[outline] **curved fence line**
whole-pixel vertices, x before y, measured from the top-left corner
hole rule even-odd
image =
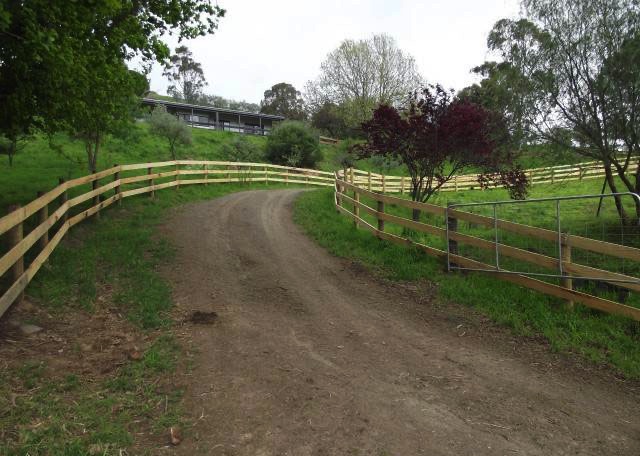
[[[91,216],[99,214],[101,210],[128,197],[148,193],[152,196],[159,190],[187,185],[203,185],[225,183],[279,183],[314,186],[334,186],[333,173],[315,170],[260,163],[190,160],[172,161],[125,165],[118,165],[100,172],[65,182],[22,207],[13,206],[8,214],[0,219],[0,234],[7,238],[8,249],[0,259],[0,276],[7,285],[0,297],[0,316],[22,295],[27,286],[71,227]],[[32,258],[27,266],[24,259],[27,255]],[[72,214],[72,209],[80,207],[80,211]],[[27,226],[30,232],[25,233]]]

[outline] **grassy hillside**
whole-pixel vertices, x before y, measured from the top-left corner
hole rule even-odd
[[[36,136],[27,142],[23,150],[16,155],[13,167],[9,167],[6,160],[0,161],[0,173],[2,177],[0,184],[0,210],[4,210],[8,204],[23,203],[35,198],[37,191],[46,191],[57,185],[59,176],[68,179],[87,174],[86,157],[83,144],[64,135],[57,135],[50,142],[45,136]],[[166,142],[151,133],[148,124],[142,122],[120,135],[110,136],[105,142],[100,152],[98,168],[103,169],[117,164],[171,160]],[[191,146],[182,146],[179,150],[179,159],[209,159],[214,160],[223,159],[223,145],[238,135],[234,133],[194,128],[192,132],[193,142]],[[265,143],[266,137],[248,136],[249,140],[260,145]]]

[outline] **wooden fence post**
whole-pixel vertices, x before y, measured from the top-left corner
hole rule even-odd
[[[563,234],[561,237],[561,257],[560,261],[563,263],[571,263],[571,246],[567,242],[567,235]],[[570,277],[566,277],[561,279],[561,285],[565,288],[569,289],[573,289],[573,281]],[[572,310],[574,309],[574,302],[570,300],[566,304],[566,308]],[[563,276],[567,274],[563,266],[562,270],[563,272]]]
[[[267,166],[264,166],[265,180],[265,184],[268,185],[269,181],[268,179]]]
[[[353,207],[354,215],[357,217],[361,216],[360,215],[360,206],[359,208],[360,195],[355,189],[354,191],[354,202],[355,200]],[[359,225],[359,223],[358,218],[354,218],[354,225],[357,229]]]
[[[119,196],[121,192],[121,186],[117,185],[114,190],[114,196],[118,195],[118,201],[117,199],[118,205],[122,205],[122,200]],[[119,171],[115,173],[114,174],[114,182],[119,180],[120,178],[120,173]],[[114,163],[113,167],[118,167],[119,165]]]
[[[401,176],[401,188],[400,193],[403,194],[404,194],[404,180],[405,182],[404,176]]]
[[[175,179],[177,183],[176,186],[176,190],[179,190],[180,188],[180,179],[179,170],[180,172],[179,166],[180,165],[176,164],[176,174]]]
[[[369,170],[368,175],[368,190],[371,191],[371,173]]]
[[[100,195],[97,195],[93,197],[93,206],[96,206],[100,204]],[[98,180],[93,180],[92,183],[92,190],[96,190],[99,186],[99,184]],[[95,214],[95,218],[100,218],[100,210],[97,210]]]
[[[555,170],[552,166],[551,171],[551,183],[555,183]]]
[[[252,177],[252,167],[250,166],[248,166],[247,174],[248,178],[247,177],[249,185],[251,185]]]
[[[231,169],[231,165],[227,165],[226,167],[227,171],[227,179],[228,183],[231,183],[231,173],[229,172]]]
[[[385,176],[383,173],[382,178],[382,193],[385,194],[386,192],[386,185]]]
[[[385,221],[380,216],[380,214],[384,214],[384,202],[382,201],[377,201],[377,207],[378,217],[377,215],[378,223],[378,231],[383,232],[384,232],[385,228]]]
[[[583,170],[582,166],[579,166],[579,180],[582,180],[583,178]]]
[[[289,171],[288,167],[285,171],[285,185],[288,186],[289,176]]]
[[[350,182],[353,186],[354,182],[354,170],[352,166],[350,169]]]
[[[48,211],[48,203],[42,207],[38,213],[38,224],[41,225],[46,222],[49,216]],[[40,249],[44,249],[47,245],[49,241],[49,230],[46,230],[43,234],[39,240],[39,245]],[[38,191],[37,194],[38,198],[44,195],[44,191]]]
[[[154,185],[154,179],[152,178],[147,182],[149,182],[148,186],[153,187]],[[155,196],[155,191],[152,189],[150,192],[150,198],[152,198],[152,200]],[[152,167],[148,167],[147,172],[148,175],[151,175],[153,170],[152,171]]]
[[[209,173],[208,171],[209,169],[207,164],[205,164],[204,163],[203,168],[205,179],[205,186],[208,186],[208,177]]]
[[[458,227],[458,222],[457,218],[448,216],[446,221],[447,225],[448,232],[456,232]],[[449,253],[454,255],[458,255],[458,242],[449,238],[448,245]],[[450,202],[446,204],[449,207],[455,203]],[[450,265],[455,265],[452,261]]]
[[[68,200],[68,191],[66,190],[61,194],[60,198],[61,206],[65,204]],[[65,211],[65,212],[62,217],[62,223],[66,223],[69,217],[68,215],[68,211]],[[65,179],[61,177],[59,179],[59,185],[63,185],[65,183]]]
[[[456,175],[454,175],[454,191],[457,192],[458,192],[458,176]]]
[[[336,196],[336,202],[337,206],[341,206],[342,205],[341,194],[341,186],[338,182],[338,178],[337,176],[335,180],[334,180]],[[337,213],[340,213],[340,209],[336,208]]]
[[[21,242],[24,234],[23,229],[23,222],[20,222],[7,231],[8,248],[11,249]],[[11,268],[11,278],[13,284],[24,274],[24,256],[20,256],[16,261]],[[19,204],[8,206],[8,214],[13,212],[21,207]],[[17,298],[15,302],[20,303],[24,296],[24,291]]]

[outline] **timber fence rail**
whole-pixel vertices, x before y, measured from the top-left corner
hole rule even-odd
[[[158,190],[197,184],[204,185],[222,183],[278,183],[330,187],[334,186],[334,174],[329,172],[261,163],[242,163],[238,162],[178,160],[152,163],[118,165],[97,173],[67,181],[61,180],[60,185],[45,193],[39,192],[37,198],[24,206],[11,206],[8,214],[0,219],[0,235],[6,239],[6,252],[0,258],[0,276],[3,286],[0,298],[0,317],[17,300],[22,296],[27,286],[58,245],[70,228],[115,203],[120,203],[124,198],[148,193],[152,198]]]
[[[570,165],[563,165],[551,167],[532,168],[523,170],[532,185],[567,182],[596,178],[603,178],[605,174],[604,166],[598,160]],[[339,176],[344,177],[345,173],[348,181],[373,191],[382,191],[386,193],[399,193],[403,194],[411,189],[411,181],[409,176],[400,176],[386,175],[349,168],[340,172]],[[455,175],[441,187],[440,191],[461,191],[479,189],[478,174]],[[638,166],[638,159],[630,161],[629,166]]]
[[[374,186],[369,184],[369,174],[350,169],[335,174],[335,207],[341,213],[351,218],[356,226],[369,230],[378,238],[401,244],[414,246],[432,256],[442,258],[462,267],[484,270],[498,278],[568,301],[570,306],[575,302],[609,313],[621,315],[640,321],[640,309],[573,289],[571,278],[564,278],[559,285],[519,274],[469,258],[458,253],[458,245],[466,244],[478,248],[498,253],[502,256],[556,271],[560,265],[567,274],[608,282],[622,288],[636,292],[640,291],[640,278],[583,265],[571,261],[571,249],[580,249],[640,263],[640,249],[564,233],[561,236],[562,249],[566,253],[561,260],[553,257],[456,231],[458,219],[478,225],[498,228],[525,237],[558,243],[558,233],[551,230],[504,220],[427,203],[422,203],[378,192],[386,185]],[[441,238],[445,247],[441,249],[389,232],[386,228],[387,223]],[[414,209],[438,217],[446,228],[391,214],[388,209],[389,204],[400,208]],[[376,220],[373,224],[366,220],[360,214],[368,214]],[[373,200],[375,208],[363,203],[362,199]],[[366,174],[367,180],[355,178]],[[348,180],[341,178],[346,174]],[[449,239],[448,244],[443,241]]]

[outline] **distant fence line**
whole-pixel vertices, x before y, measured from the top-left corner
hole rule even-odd
[[[567,182],[601,177],[605,176],[604,166],[598,160],[570,165],[564,165],[526,169],[524,172],[532,185]],[[411,177],[387,175],[355,169],[353,169],[354,183],[373,191],[382,191],[386,193],[404,193],[409,191],[411,187]],[[466,174],[454,176],[440,188],[440,191],[461,191],[479,189],[478,174]],[[631,165],[638,165],[638,159],[631,163]]]

